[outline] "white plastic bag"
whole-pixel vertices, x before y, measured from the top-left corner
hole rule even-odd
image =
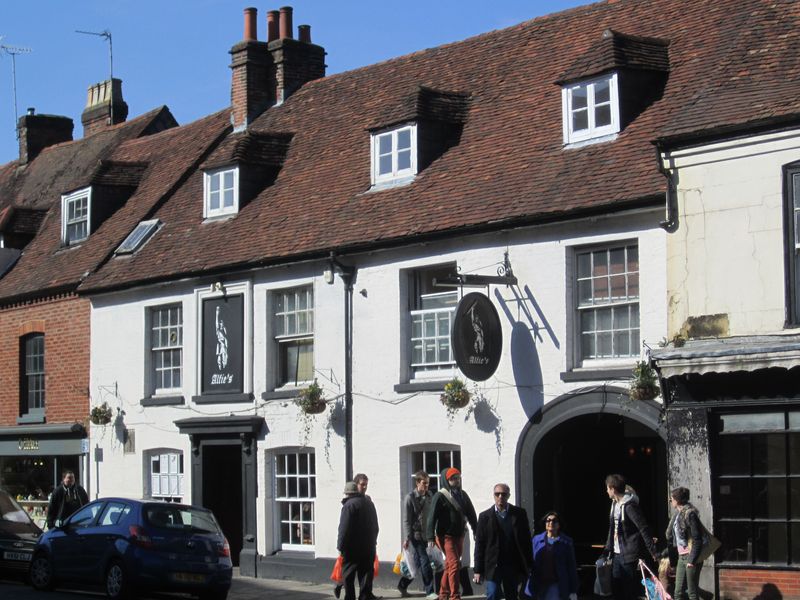
[[[403,550],[403,557],[401,563],[401,571],[405,571],[403,575],[412,580],[416,575],[417,566],[415,558],[416,552],[413,546],[410,544],[405,548]],[[405,574],[406,571],[408,575]]]
[[[427,553],[430,560],[432,568],[435,573],[440,572],[444,570],[444,556],[441,550],[438,546],[435,545],[427,548]]]

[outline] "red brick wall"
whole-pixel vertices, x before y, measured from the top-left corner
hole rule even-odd
[[[88,300],[74,296],[66,296],[54,299],[0,309],[0,426],[15,425],[19,415],[20,397],[20,338],[30,332],[41,332],[45,334],[45,405],[47,423],[60,423],[83,422],[87,419],[89,410],[90,304]]]
[[[800,571],[719,569],[719,593],[721,600],[753,600],[758,597],[758,600],[800,600]]]

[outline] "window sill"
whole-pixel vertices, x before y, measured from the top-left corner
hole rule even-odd
[[[43,414],[25,414],[17,417],[16,423],[19,425],[26,424],[37,424],[46,422],[45,415]]]
[[[397,384],[393,388],[396,393],[404,393],[423,392],[427,391],[434,392],[443,392],[445,385],[451,380],[446,380],[417,381]]]
[[[410,185],[415,179],[417,175],[402,176],[396,179],[384,180],[379,182],[373,183],[366,193],[370,193]]]
[[[280,389],[264,392],[261,395],[261,399],[267,401],[272,400],[293,399],[297,397],[300,391],[305,388],[299,387],[298,388]]]
[[[180,405],[185,405],[185,398],[181,395],[162,395],[164,396],[155,395],[142,398],[140,401],[141,406],[157,406]]]
[[[599,381],[616,380],[628,380],[633,379],[632,368],[599,368],[595,369],[576,369],[560,373],[560,379],[564,382]]]
[[[253,399],[253,393],[234,393],[228,394],[222,393],[220,394],[207,394],[192,396],[192,401],[196,404],[227,404],[251,402]]]

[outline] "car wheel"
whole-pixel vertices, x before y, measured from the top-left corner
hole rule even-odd
[[[40,591],[48,591],[52,589],[54,582],[52,561],[50,560],[49,556],[43,553],[39,553],[34,556],[29,567],[29,580],[33,588]]]
[[[129,588],[130,588],[124,568],[121,562],[114,561],[109,564],[105,578],[105,585],[106,595],[110,598],[116,600],[122,600],[130,597]]]

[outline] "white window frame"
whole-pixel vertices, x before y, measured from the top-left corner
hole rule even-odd
[[[406,476],[402,488],[406,494],[414,489],[413,475],[416,471],[413,457],[415,453],[435,452],[437,465],[434,467],[426,463],[424,453],[423,456],[423,463],[420,468],[426,471],[430,477],[431,485],[431,489],[436,492],[439,488],[439,478],[443,462],[441,459],[443,454],[449,453],[451,458],[451,466],[453,463],[452,458],[455,452],[459,453],[457,463],[460,469],[462,457],[461,453],[462,449],[461,445],[450,444],[432,443],[430,444],[417,444],[405,447],[403,457],[405,461],[405,465],[401,472],[405,471]]]
[[[204,218],[212,218],[230,215],[237,214],[239,209],[239,170],[238,166],[230,166],[222,168],[204,171],[204,210],[203,214]],[[219,177],[220,186],[219,190],[220,200],[220,206],[215,209],[211,209],[211,189],[212,179]],[[233,200],[231,206],[223,206],[224,193],[227,189],[232,191]],[[228,173],[233,173],[233,183],[232,188],[223,188],[224,176]]]
[[[410,181],[417,173],[418,155],[417,138],[417,125],[413,123],[389,130],[373,133],[371,137],[371,163],[372,185],[396,183]],[[410,164],[408,168],[398,169],[398,153],[397,142],[399,134],[405,131],[410,131]],[[380,140],[387,137],[391,138],[391,147],[392,169],[391,173],[383,174],[379,173],[380,159]]]
[[[411,334],[410,338],[411,344],[412,370],[416,371],[428,369],[451,368],[455,363],[453,356],[453,351],[449,341],[451,336],[453,321],[457,305],[449,307],[430,309],[416,309],[410,311],[411,321]],[[417,340],[423,343],[430,340],[434,342],[436,358],[433,362],[419,362],[413,363],[414,345]],[[441,297],[449,297],[454,296],[457,300],[459,293],[455,290],[419,295],[419,300]],[[433,336],[425,336],[425,317],[433,317],[437,333]],[[439,339],[446,339],[448,344],[449,360],[443,360],[439,355]],[[414,322],[418,317],[422,320],[421,337],[414,337]],[[442,334],[439,330],[442,318],[446,318],[448,323],[447,332]],[[425,353],[423,348],[423,358]]]
[[[184,323],[185,319],[182,302],[159,305],[147,306],[147,333],[148,371],[151,383],[150,392],[154,395],[167,395],[181,392],[185,383]],[[167,328],[177,327],[179,335],[178,343],[174,345],[162,346],[153,346],[153,330],[155,326],[155,313],[164,310],[168,310],[178,308],[180,312],[180,323],[176,325],[170,324]],[[178,350],[180,354],[180,375],[181,385],[176,387],[164,388],[158,385],[160,379],[157,373],[159,369],[157,365],[157,353]]]
[[[62,196],[61,211],[61,239],[63,245],[75,245],[87,240],[91,233],[92,188],[88,187]],[[68,219],[70,205],[82,200],[86,200],[86,213],[84,217],[76,219]],[[86,227],[86,236],[74,239],[68,239],[67,234],[68,226],[80,224],[85,221]]]
[[[601,138],[601,141],[612,138],[620,131],[620,120],[618,82],[618,74],[615,72],[562,87],[562,100],[563,132],[564,144],[568,144]],[[588,125],[587,129],[573,130],[573,112],[572,99],[574,91],[580,89],[587,89],[587,115]],[[609,104],[611,111],[611,123],[603,126],[595,126],[595,109],[602,104]],[[604,82],[609,84],[609,94],[610,98],[608,103],[595,104],[594,95],[595,85]]]
[[[144,466],[146,474],[145,480],[147,487],[145,491],[145,497],[149,498],[182,502],[186,497],[185,480],[186,462],[184,452],[178,449],[167,448],[149,449],[144,452]],[[167,470],[160,469],[158,476],[153,473],[153,464],[155,459],[159,459],[159,465],[166,464]],[[167,490],[160,489],[164,482],[167,486]],[[158,480],[158,485],[154,484],[156,476]],[[174,490],[175,494],[171,493]]]
[[[640,355],[642,338],[641,333],[641,260],[638,240],[620,240],[593,246],[574,248],[574,270],[571,283],[574,290],[575,337],[577,364],[585,368],[596,368],[611,367],[629,364]],[[591,281],[599,277],[591,275],[581,279],[578,266],[579,255],[596,253],[605,251],[606,253],[619,249],[624,249],[626,261],[623,273],[615,273],[614,276],[625,276],[625,298],[611,298],[611,273],[605,274],[608,279],[608,299],[604,301],[593,301],[582,304],[580,291],[581,281]],[[605,357],[593,356],[584,356],[582,343],[583,339],[582,312],[612,309],[612,320],[611,329],[605,330],[611,335],[613,348],[615,332],[638,330],[638,344],[630,343],[629,354]],[[638,327],[632,327],[629,320],[629,328],[614,329],[613,320],[613,311],[636,305],[639,315]],[[627,248],[636,247],[639,271],[628,271]],[[629,296],[629,275],[636,275],[638,279],[638,297]],[[596,333],[598,330],[596,326],[592,331]]]
[[[277,448],[272,451],[271,456],[272,466],[272,480],[271,485],[273,492],[276,547],[285,550],[314,551],[316,546],[316,506],[317,490],[316,453],[313,448]],[[302,524],[311,523],[311,544],[300,544],[284,543],[282,537],[282,529],[285,521],[291,528],[298,525],[302,528]],[[294,514],[290,507],[290,516],[288,521],[283,520],[281,507],[285,504],[302,506],[304,504],[311,504],[311,519],[305,521],[302,517],[298,520],[294,520]],[[296,472],[292,474],[287,471],[279,474],[278,461],[283,460],[290,455],[295,455]],[[312,474],[311,459],[307,459],[308,474],[299,474],[300,454],[314,457],[313,461],[314,467]],[[296,478],[298,495],[289,495],[289,481],[292,477]],[[300,479],[307,479],[308,495],[304,496],[299,495]],[[280,490],[279,479],[286,480],[284,496],[279,494]]]
[[[275,290],[271,292],[270,312],[271,318],[275,356],[275,388],[287,388],[300,387],[313,381],[314,324],[314,289],[312,284],[283,289]],[[312,375],[310,379],[293,381],[289,379],[281,382],[281,376],[284,347],[298,343],[311,345],[312,357]],[[285,309],[285,304],[283,312],[278,312],[280,296],[286,297],[290,294],[296,294],[300,292],[308,292],[308,302],[305,309],[299,309],[295,303],[295,309],[290,311]],[[290,316],[294,315],[297,323],[301,314],[305,314],[308,327],[305,332],[285,333],[286,329],[281,327],[280,320],[284,322],[284,327]]]

